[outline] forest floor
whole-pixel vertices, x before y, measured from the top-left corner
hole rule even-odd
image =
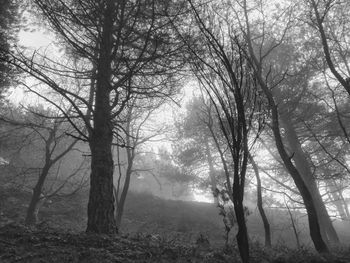
[[[94,235],[83,233],[70,233],[56,230],[44,225],[34,228],[29,228],[19,224],[10,224],[0,228],[0,263],[31,263],[46,262],[55,263],[76,262],[87,263],[150,262],[190,262],[194,263],[207,262],[240,262],[237,249],[233,246],[229,249],[212,249],[206,239],[191,245],[186,245],[172,241],[164,240],[157,236],[147,235],[125,236],[118,236],[112,237],[100,235]],[[306,263],[329,262],[308,250],[294,250],[283,247],[268,249],[264,248],[257,244],[251,244],[251,263],[265,263],[269,262],[278,263]],[[350,250],[338,250],[338,255],[343,259],[335,262],[349,262],[350,258]]]
[[[114,262],[182,262],[196,263],[205,262],[240,262],[238,250],[235,243],[234,231],[232,231],[228,247],[225,248],[223,225],[217,209],[213,204],[165,200],[157,198],[148,194],[130,194],[127,201],[121,234],[115,237],[93,235],[84,233],[86,222],[86,194],[82,193],[69,198],[55,199],[43,206],[39,215],[41,223],[36,227],[27,227],[23,225],[25,213],[30,194],[16,189],[4,188],[0,188],[0,263],[9,263],[16,262],[31,263],[46,262],[53,263],[78,262],[97,263]],[[289,226],[285,224],[286,218],[282,212],[270,211],[269,218],[273,226],[274,240],[274,248],[267,249],[262,244],[263,231],[259,217],[253,214],[248,217],[248,222],[251,240],[250,249],[252,263],[295,263],[307,263],[328,262],[315,253],[310,247],[308,240],[304,238],[308,233],[304,230],[300,221],[301,240],[303,245],[301,249],[295,249],[295,241]],[[350,263],[350,246],[335,249],[332,253],[342,259],[338,262]],[[347,228],[344,224],[344,228],[338,229],[340,234],[344,234]],[[349,244],[346,238],[342,238],[344,244]]]

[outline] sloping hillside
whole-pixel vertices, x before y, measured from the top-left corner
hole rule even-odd
[[[224,225],[218,209],[214,204],[195,202],[164,200],[145,193],[141,194],[129,193],[122,223],[121,233],[128,234],[142,233],[147,234],[157,234],[169,240],[176,239],[184,243],[192,243],[201,235],[205,236],[210,242],[212,246],[219,247],[224,245]],[[43,206],[39,215],[41,220],[48,226],[75,232],[85,231],[86,221],[87,192],[82,192],[68,198],[55,198]],[[26,209],[30,196],[27,192],[14,189],[0,189],[0,226],[13,222],[23,222]],[[283,244],[292,247],[296,247],[296,241],[289,218],[285,210],[267,210],[267,214],[271,224],[273,243],[279,245]],[[256,210],[251,208],[251,213],[247,218],[250,240],[263,242],[264,232],[259,214]],[[308,235],[306,216],[301,214],[295,214],[301,244],[307,246],[311,244]],[[342,240],[346,242],[350,241],[347,223],[336,222],[337,229]],[[232,229],[230,239],[234,242],[235,229]]]

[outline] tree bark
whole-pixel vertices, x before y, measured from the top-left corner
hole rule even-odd
[[[107,3],[104,16],[102,36],[99,52],[99,57],[96,68],[97,68],[95,100],[95,108],[93,115],[94,126],[89,139],[89,144],[91,152],[91,165],[90,188],[88,207],[88,215],[87,232],[107,234],[116,234],[116,224],[114,216],[113,174],[114,170],[114,166],[112,152],[113,130],[111,119],[110,92],[110,84],[112,73],[111,67],[112,61],[112,40],[113,19],[114,1],[110,0]]]
[[[249,261],[249,245],[248,234],[245,217],[245,210],[243,204],[243,199],[241,203],[237,198],[238,197],[237,190],[240,192],[239,189],[237,189],[234,185],[233,189],[234,201],[234,209],[235,211],[238,228],[238,232],[236,236],[237,243],[242,261],[244,263],[248,263]]]
[[[268,100],[269,105],[272,115],[272,130],[274,135],[276,146],[283,162],[286,168],[291,176],[303,199],[306,210],[307,210],[310,235],[316,249],[320,253],[329,254],[329,249],[322,237],[321,232],[320,226],[314,201],[310,192],[302,178],[302,177],[292,162],[290,157],[287,152],[283,143],[280,131],[279,124],[278,109],[271,92],[264,82],[259,72],[257,75],[260,84]]]
[[[279,126],[277,106],[275,104],[272,98],[272,93],[269,97],[270,106],[272,114],[272,127],[274,135],[277,148],[284,164],[289,172],[295,183],[303,199],[305,207],[307,211],[308,215],[308,220],[311,239],[312,239],[316,249],[320,253],[329,253],[329,249],[327,245],[323,239],[321,233],[320,225],[318,221],[317,211],[312,195],[307,187],[300,174],[292,162],[290,157],[287,153],[284,146],[280,132]],[[267,89],[265,92],[269,92]]]
[[[27,225],[34,225],[37,223],[38,219],[38,215],[39,209],[38,205],[40,201],[41,198],[40,198],[42,191],[43,186],[50,169],[50,164],[46,164],[48,165],[45,165],[41,172],[38,180],[33,190],[33,192],[31,200],[26,214],[25,223]]]
[[[321,233],[324,241],[336,244],[340,242],[337,234],[331,221],[326,207],[323,201],[312,172],[310,168],[310,164],[308,160],[307,155],[303,150],[300,142],[292,123],[285,115],[282,114],[280,115],[282,127],[285,128],[285,137],[287,141],[297,169],[301,175],[304,182],[308,188],[313,198],[317,212],[318,220],[321,229]]]
[[[114,217],[114,207],[113,184],[113,168],[114,168],[111,149],[111,144],[112,140],[107,138],[110,136],[101,132],[97,133],[95,129],[92,133],[90,145],[92,158],[91,161],[91,167],[90,188],[88,208],[88,217],[87,232],[101,233],[106,234],[116,234],[116,225]],[[100,133],[101,137],[98,136]]]
[[[262,196],[261,181],[257,164],[255,162],[252,156],[250,154],[249,158],[253,168],[257,181],[257,206],[263,222],[265,234],[265,246],[267,247],[271,247],[271,236],[270,225],[264,210],[263,205]]]

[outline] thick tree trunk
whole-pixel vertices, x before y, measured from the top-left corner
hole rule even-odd
[[[249,158],[253,168],[257,181],[257,206],[263,222],[265,234],[265,246],[267,247],[271,247],[271,236],[270,225],[266,215],[263,207],[262,194],[261,185],[261,181],[257,164],[255,162],[252,156],[249,157],[251,158]]]
[[[337,234],[331,221],[326,207],[320,193],[318,188],[314,177],[310,167],[306,153],[302,149],[301,144],[294,128],[290,120],[285,116],[281,115],[281,122],[284,129],[285,127],[285,137],[287,140],[291,154],[293,154],[293,159],[295,163],[297,169],[301,175],[313,198],[317,212],[318,220],[320,225],[321,231],[324,241],[336,244],[340,242]]]
[[[113,184],[113,172],[114,168],[111,149],[112,140],[107,138],[112,135],[97,133],[97,138],[91,138],[90,146],[92,155],[91,164],[90,190],[88,208],[88,217],[87,232],[101,233],[106,234],[116,234],[116,226],[114,216],[114,207]],[[94,129],[93,134],[96,132]]]
[[[89,139],[89,143],[91,152],[91,165],[90,188],[88,207],[88,215],[87,232],[101,233],[106,234],[116,234],[116,225],[114,215],[113,175],[114,167],[112,152],[113,130],[111,119],[110,92],[112,53],[112,39],[114,1],[110,0],[107,3],[103,24],[102,39],[99,52],[99,58],[97,64],[96,88],[95,97],[95,109],[93,113],[94,126]]]

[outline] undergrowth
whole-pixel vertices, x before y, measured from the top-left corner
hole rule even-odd
[[[30,228],[23,225],[11,223],[0,228],[0,263],[34,263],[38,262],[63,263],[67,262],[82,263],[148,262],[190,262],[197,263],[201,262],[208,263],[240,262],[237,247],[233,244],[225,248],[212,248],[209,239],[201,234],[194,243],[184,243],[175,238],[170,239],[159,235],[142,234],[110,236],[81,233],[69,233],[42,225],[34,228]],[[303,248],[296,250],[283,247],[266,248],[257,242],[252,242],[251,247],[251,263],[308,263],[329,262],[309,249]],[[343,247],[336,250],[337,256],[336,262],[350,262],[350,249]]]

